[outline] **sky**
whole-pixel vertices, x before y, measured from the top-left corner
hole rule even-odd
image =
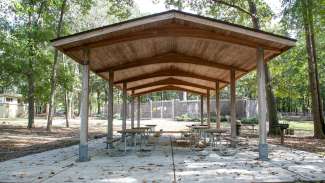
[[[164,11],[166,11],[166,9],[163,3],[155,4],[151,1],[153,0],[135,0],[135,1],[139,8],[141,13],[148,13],[153,14],[151,13],[156,13]],[[265,0],[265,2],[269,5],[276,15],[280,13],[281,9],[281,0]],[[160,0],[161,3],[164,0]]]

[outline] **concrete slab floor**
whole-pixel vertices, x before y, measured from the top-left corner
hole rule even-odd
[[[0,182],[117,182],[173,182],[173,170],[171,154],[171,148],[167,145],[163,146],[159,145],[145,156],[133,151],[129,152],[124,156],[115,150],[105,150],[105,138],[91,141],[89,145],[91,161],[81,163],[76,161],[78,154],[78,145],[60,149],[53,150],[6,161],[0,163]],[[325,158],[313,153],[289,149],[281,146],[270,145],[270,161],[264,162],[257,160],[258,154],[256,140],[251,140],[251,145],[241,148],[235,156],[220,156],[209,148],[202,151],[192,151],[188,148],[174,147],[174,155],[176,171],[176,178],[177,182],[257,182],[285,182],[308,181],[318,181],[325,180]],[[116,156],[109,156],[115,153]]]

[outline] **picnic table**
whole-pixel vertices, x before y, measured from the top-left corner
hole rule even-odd
[[[150,125],[144,125],[149,128],[151,129],[148,131],[154,132],[155,131],[155,127],[158,125],[152,125],[148,124]]]
[[[205,130],[205,134],[206,132],[208,137],[209,137],[209,141],[212,147],[216,147],[218,142],[221,142],[221,136],[222,134],[227,132],[227,130],[225,129],[219,129],[213,128],[211,129],[212,128]]]
[[[127,142],[127,136],[129,135],[133,136],[134,143],[135,147],[137,144],[139,144],[139,148],[141,151],[141,146],[144,142],[145,145],[146,138],[145,138],[148,133],[147,132],[149,128],[147,127],[139,127],[137,128],[127,129],[118,131],[116,132],[123,134],[123,133],[125,134],[124,139],[124,152],[126,152]],[[136,142],[139,137],[139,143]]]
[[[194,126],[189,126],[189,127],[194,133],[198,133],[201,140],[203,138],[206,143],[207,133],[204,132],[208,129],[210,128],[206,125],[192,125]]]
[[[251,134],[255,134],[255,131],[258,130],[254,127],[258,125],[256,124],[248,124],[242,123],[243,128],[244,127],[249,127],[245,129],[251,132]]]
[[[195,126],[207,126],[209,125],[199,124],[193,124],[189,125],[186,125],[186,127],[191,128]]]

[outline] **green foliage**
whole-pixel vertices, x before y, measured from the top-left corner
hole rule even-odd
[[[200,118],[196,117],[194,117],[190,114],[184,114],[180,116],[178,116],[174,119],[176,119],[176,121],[180,121],[195,122],[199,122],[200,120]]]
[[[15,0],[6,1],[0,10],[0,92],[12,91],[22,94],[27,102],[29,84],[27,79],[32,75],[35,87],[34,93],[37,104],[44,105],[48,100],[50,92],[50,76],[54,50],[49,41],[57,36],[55,32],[60,11],[63,0]],[[283,0],[283,12],[277,17],[282,19],[278,24],[271,25],[271,20],[275,15],[267,4],[265,0],[254,0],[257,5],[258,16],[261,22],[261,29],[270,31],[298,39],[297,45],[289,51],[274,59],[269,65],[272,78],[272,84],[277,101],[278,109],[282,111],[310,111],[310,98],[308,80],[308,71],[306,47],[302,16],[303,8],[301,4],[302,0]],[[113,0],[106,1],[98,0],[83,0],[77,1],[67,0],[62,35],[66,35],[138,16],[135,5],[133,0],[123,0],[119,1]],[[192,11],[198,14],[246,26],[252,27],[251,18],[248,14],[223,4],[216,3],[212,0],[153,0],[165,2],[166,7]],[[80,71],[80,67],[68,58],[59,54],[59,66],[57,78],[57,105],[62,106],[65,92],[69,92],[73,96],[75,109],[79,108],[78,103],[80,95]],[[314,20],[316,47],[318,62],[321,97],[325,102],[325,33],[324,0],[316,0],[312,2]],[[94,110],[98,101],[103,106],[107,100],[107,82],[92,74],[90,83],[91,93],[90,101]],[[237,82],[237,97],[256,99],[256,75],[253,71]],[[183,92],[158,92],[141,97],[142,102],[161,100],[182,99]],[[223,0],[226,2],[248,10],[248,0]],[[186,114],[176,118],[177,120],[196,121],[201,120]],[[115,102],[121,103],[121,92],[118,88],[114,88]],[[227,86],[221,93],[222,98],[230,98]],[[187,93],[188,100],[199,99],[196,95]],[[211,121],[215,121],[215,116],[212,112]],[[222,116],[221,121],[227,121],[226,117]],[[251,121],[254,119],[244,119],[244,121]],[[97,93],[100,99],[97,100]]]
[[[195,122],[199,122],[201,119],[197,117],[194,117],[190,114],[186,114],[188,113],[181,115],[176,117],[176,119],[175,117],[176,121],[182,121]],[[211,113],[210,116],[210,121],[212,122],[216,122],[216,117],[215,113]],[[221,116],[221,117],[220,121],[223,122],[227,122],[228,120],[226,116]],[[205,121],[207,121],[207,118],[202,119]]]
[[[176,121],[190,121],[192,118],[187,114],[182,114],[184,115],[178,116],[176,117]]]
[[[210,117],[210,121],[212,122],[216,122],[216,117],[215,113],[211,113]],[[221,115],[220,118],[220,122],[228,122],[228,120],[227,116],[225,116]],[[205,120],[206,122],[206,117]]]
[[[110,0],[108,4],[108,15],[112,15],[118,18],[119,21],[124,20],[128,18],[132,15],[132,9],[134,5],[134,4],[133,0],[120,0],[116,1],[114,0]]]

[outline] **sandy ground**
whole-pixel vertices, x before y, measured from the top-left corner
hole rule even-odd
[[[171,149],[169,145],[159,145],[168,142],[168,137],[161,137],[159,140],[160,144],[149,148],[152,150],[144,155],[134,150],[130,151],[125,154],[116,150],[106,150],[105,147],[104,139],[100,139],[94,140],[89,143],[91,159],[89,162],[76,162],[78,149],[77,145],[27,156],[3,162],[0,163],[1,170],[0,177],[1,182],[117,182],[121,183],[130,182],[173,182],[173,170],[171,153]],[[289,149],[285,147],[270,145],[270,161],[264,162],[257,160],[258,155],[256,143],[256,139],[250,141],[249,146],[242,145],[237,154],[233,156],[222,156],[208,148],[202,151],[193,151],[188,148],[174,147],[174,155],[176,181],[179,182],[251,182],[293,182],[308,181],[308,182],[325,180],[325,159],[321,156],[303,151]]]

